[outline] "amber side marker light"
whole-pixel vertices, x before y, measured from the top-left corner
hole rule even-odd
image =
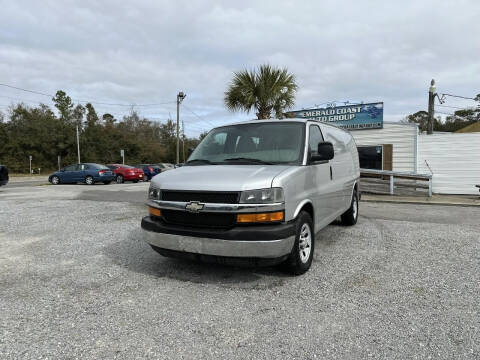
[[[149,214],[157,217],[161,217],[162,216],[161,211],[162,210],[153,207],[149,207]]]
[[[278,211],[280,212],[264,213],[241,214],[237,214],[237,223],[255,223],[276,222],[283,221],[284,217],[284,212],[282,211]]]

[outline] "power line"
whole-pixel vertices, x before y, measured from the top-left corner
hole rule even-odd
[[[10,85],[6,84],[0,83],[0,86],[2,86],[18,90],[31,93],[37,94],[45,96],[51,97],[52,95],[36,91],[32,90],[25,89]]]
[[[205,122],[211,126],[213,127],[217,126],[215,125],[208,120],[203,118],[197,114],[192,110],[184,104],[183,107],[185,108],[195,116],[200,119],[200,120]]]
[[[445,93],[441,93],[442,97],[447,96],[453,97],[466,99],[471,100],[478,101],[474,98],[468,97],[457,95],[449,94]]]
[[[452,106],[437,104],[435,105],[441,107],[450,108],[464,110],[475,110],[475,108],[462,107]]]
[[[95,101],[83,100],[71,98],[74,102],[89,103],[101,105],[118,106],[130,107],[135,106],[155,106],[164,105],[168,104],[175,103],[175,101],[170,101],[157,103],[141,104],[137,104],[111,103]],[[41,92],[33,90],[26,89],[10,85],[2,83],[0,83],[0,86],[18,90],[35,94],[45,96],[52,98],[55,97],[54,95]]]
[[[302,107],[302,110],[305,110],[318,108],[323,105],[335,104],[335,107],[337,103],[342,103],[344,104],[339,106],[355,105],[359,105],[363,104],[363,102],[359,102],[346,100],[342,101],[338,100],[333,100],[335,101],[328,101],[318,104],[314,104],[313,106],[307,107]]]
[[[443,112],[435,111],[436,114],[448,115],[450,116],[457,117],[461,119],[473,121],[480,121],[478,120],[477,119],[463,116],[455,115],[457,114],[447,113]]]

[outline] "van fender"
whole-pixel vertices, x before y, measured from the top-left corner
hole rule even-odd
[[[310,199],[305,199],[301,201],[297,206],[294,213],[293,218],[294,219],[296,218],[303,207],[304,205],[310,203],[314,208],[313,203]]]
[[[353,196],[353,192],[356,185],[357,186],[357,190],[359,199],[359,201],[361,197],[361,193],[359,187],[360,178],[356,178],[353,183],[352,187],[351,188],[351,193],[350,191],[351,196]]]

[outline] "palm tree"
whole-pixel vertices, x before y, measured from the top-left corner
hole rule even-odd
[[[283,118],[284,111],[294,105],[295,93],[298,87],[293,74],[289,74],[287,69],[276,68],[267,64],[261,66],[256,70],[244,70],[239,72],[235,72],[234,76],[225,93],[224,101],[227,108],[231,111],[245,111],[248,113],[254,108],[258,119],[266,119],[270,118],[273,111],[277,118]]]

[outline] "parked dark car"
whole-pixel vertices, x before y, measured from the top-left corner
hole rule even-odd
[[[158,163],[155,165],[159,166],[162,172],[165,171],[170,170],[175,168],[175,166],[173,164],[169,163]]]
[[[9,176],[8,169],[6,166],[2,165],[0,165],[0,186],[6,185],[7,184],[9,180]]]
[[[144,180],[144,173],[142,169],[127,165],[121,164],[107,164],[106,166],[112,170],[115,176],[115,181],[120,184],[126,181],[133,181],[135,184],[139,181]]]
[[[89,163],[81,163],[68,166],[50,175],[48,179],[54,186],[61,183],[77,183],[81,182],[90,185],[92,185],[97,182],[102,182],[105,184],[110,184],[114,180],[115,176],[113,172],[107,167],[101,164]]]
[[[135,164],[134,167],[142,169],[144,172],[145,179],[146,181],[150,181],[154,176],[162,172],[161,168],[157,165],[153,164]]]

